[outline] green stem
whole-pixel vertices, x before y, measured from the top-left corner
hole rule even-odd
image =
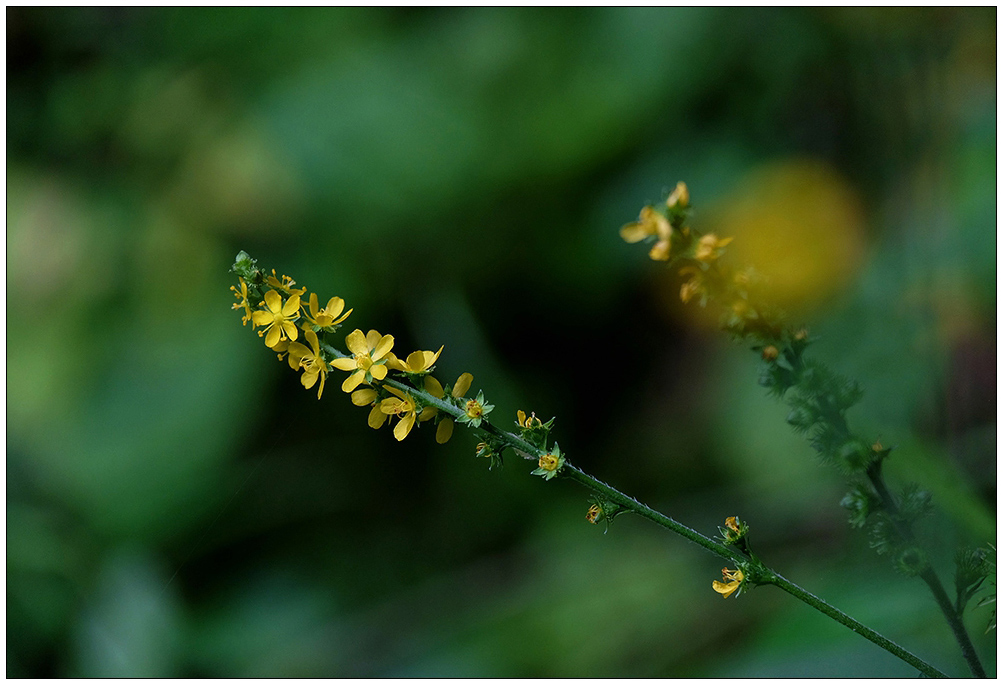
[[[761,563],[702,534],[653,509],[566,462],[561,474],[583,485],[623,508],[666,528],[730,562],[755,567],[758,583],[774,585],[842,624],[915,668],[928,677],[943,678],[948,676],[895,643],[773,571]],[[529,459],[538,459],[543,451],[515,434],[500,429],[483,419],[476,432],[492,436],[502,441],[508,446],[522,453]],[[408,393],[425,405],[430,405],[454,417],[460,418],[465,414],[457,407],[412,386],[388,377],[380,383]],[[341,357],[345,356],[329,345],[323,344],[328,351]]]
[[[933,568],[928,566],[919,576],[930,589],[950,628],[973,675],[978,678],[986,678],[986,674],[962,619],[962,613],[950,600],[938,576]],[[915,537],[909,524],[901,520],[896,502],[885,484],[881,470],[881,464],[880,460],[867,469],[867,474],[884,507],[906,543],[915,544]]]

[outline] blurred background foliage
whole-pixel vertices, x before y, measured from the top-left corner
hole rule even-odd
[[[769,588],[724,601],[710,590],[722,562],[639,519],[621,518],[607,533],[584,522],[588,494],[559,480],[545,484],[515,459],[495,473],[473,457],[474,440],[461,430],[442,448],[423,427],[401,444],[371,428],[333,382],[320,403],[232,312],[229,267],[240,248],[326,298],[339,294],[355,309],[347,326],[394,333],[398,352],[446,346],[436,373],[444,382],[471,370],[503,425],[519,408],[558,418],[555,437],[576,464],[707,534],[735,513],[750,521],[759,554],[793,579],[949,672],[966,669],[927,590],[873,555],[837,505],[846,487],[784,423],[786,409],[757,388],[755,354],[731,347],[695,309],[678,303],[679,281],[616,232],[681,179],[689,183],[700,229],[737,237],[728,258],[753,261],[773,278],[777,298],[820,337],[815,354],[863,382],[867,394],[852,418],[861,431],[896,446],[889,478],[929,486],[939,509],[922,532],[937,545],[942,578],[956,543],[986,544],[996,539],[996,41],[994,9],[7,9],[7,672],[8,676],[480,676],[485,677],[912,676],[914,670],[812,610]],[[970,627],[993,675],[995,635],[984,636],[990,609],[971,611]]]

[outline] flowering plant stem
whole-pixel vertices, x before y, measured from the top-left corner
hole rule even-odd
[[[918,576],[927,584],[950,627],[965,659],[973,675],[978,678],[986,678],[986,673],[980,661],[960,615],[964,608],[958,608],[951,601],[939,577],[933,568],[928,566]],[[882,461],[874,463],[867,471],[868,478],[882,502],[883,507],[893,515],[897,515],[898,508],[884,480],[881,470]],[[914,541],[915,537],[909,524],[895,517],[894,519],[903,539],[910,542]]]
[[[748,582],[757,585],[773,585],[835,620],[919,670],[925,676],[945,679],[947,675],[895,643],[772,570],[752,555],[747,555],[700,533],[655,510],[568,463],[564,463],[560,475],[582,484],[623,510],[633,512],[683,537],[745,570],[745,577]],[[514,450],[528,460],[537,460],[543,455],[543,451],[517,435],[498,428],[485,419],[471,430]],[[409,384],[388,377],[378,383],[410,394],[421,402],[459,419],[463,413],[459,408]],[[325,343],[321,346],[336,358],[348,356],[344,353]]]

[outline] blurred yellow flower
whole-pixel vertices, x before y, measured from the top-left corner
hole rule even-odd
[[[719,239],[714,233],[708,233],[700,238],[697,245],[695,256],[696,260],[708,263],[720,257],[720,249],[728,245],[734,238]]]
[[[718,593],[727,598],[737,590],[739,589],[744,580],[744,573],[740,570],[730,570],[725,567],[722,571],[723,577],[726,583],[715,580],[712,583],[713,590]]]
[[[341,371],[354,371],[343,383],[342,390],[349,393],[355,390],[359,385],[372,379],[381,380],[385,378],[388,370],[385,360],[392,348],[394,340],[392,335],[380,335],[376,330],[370,330],[367,335],[358,329],[346,336],[346,344],[353,357],[335,358],[330,364]]]
[[[329,367],[321,352],[317,335],[312,331],[305,331],[305,338],[310,345],[310,349],[298,342],[290,343],[288,347],[289,364],[294,369],[304,368],[301,380],[304,387],[308,390],[320,380],[317,397],[321,398],[327,374]]]
[[[689,205],[689,195],[688,188],[684,182],[680,181],[666,200],[666,206],[671,209],[683,209]]]
[[[641,211],[638,221],[623,226],[620,230],[620,236],[629,243],[635,243],[652,236],[657,237],[657,241],[649,253],[650,258],[656,260],[667,260],[669,257],[672,228],[666,217],[649,206],[645,206]]]
[[[293,295],[283,304],[281,296],[274,290],[270,290],[264,294],[264,302],[265,310],[257,310],[252,313],[252,321],[254,326],[265,326],[263,330],[258,332],[259,336],[265,336],[265,345],[272,349],[281,340],[295,341],[298,335],[296,327],[293,322],[297,319],[300,306],[300,299],[298,295]]]

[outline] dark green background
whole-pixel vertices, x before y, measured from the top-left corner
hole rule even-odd
[[[815,354],[863,382],[867,396],[850,418],[863,434],[895,446],[889,478],[929,486],[940,509],[922,528],[947,583],[954,544],[995,542],[996,436],[996,53],[995,10],[491,9],[106,10],[8,8],[7,18],[7,676],[477,676],[481,677],[914,676],[914,670],[795,600],[767,587],[725,601],[710,590],[722,561],[640,519],[624,517],[605,533],[586,524],[587,492],[559,479],[546,484],[515,458],[494,473],[473,456],[474,438],[459,429],[445,448],[422,426],[402,443],[372,430],[333,379],[320,403],[232,312],[229,267],[240,248],[326,298],[339,294],[355,309],[346,326],[395,334],[398,354],[446,345],[436,373],[445,383],[470,370],[504,426],[519,408],[558,418],[554,435],[575,464],[709,535],[731,514],[750,521],[759,554],[789,577],[954,675],[965,669],[927,590],[872,554],[838,505],[846,484],[784,425],[785,409],[756,387],[756,357],[695,320],[676,300],[679,282],[616,233],[682,178],[690,184],[699,228],[774,240],[778,274],[807,267],[821,284],[788,302],[820,338]],[[980,607],[969,624],[993,675],[995,634],[983,635],[991,611]],[[834,262],[822,234],[850,257]],[[804,168],[825,170],[806,186]]]

